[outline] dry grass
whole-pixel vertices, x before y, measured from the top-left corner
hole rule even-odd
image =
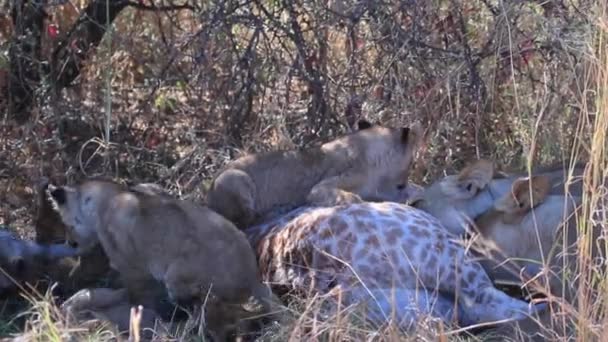
[[[605,263],[598,267],[591,264],[589,255],[593,245],[598,243],[592,237],[590,233],[593,226],[598,225],[602,227],[604,238],[608,227],[608,192],[608,167],[608,141],[606,137],[608,130],[608,43],[608,6],[604,2],[600,9],[601,15],[595,24],[598,29],[594,38],[594,56],[589,65],[586,75],[592,80],[586,90],[594,94],[590,103],[583,99],[583,106],[591,112],[591,108],[595,108],[595,116],[591,121],[589,115],[582,118],[581,126],[589,127],[591,137],[588,143],[581,139],[575,147],[573,154],[586,147],[590,161],[586,175],[585,191],[583,195],[583,213],[580,218],[578,228],[583,239],[579,247],[580,277],[585,280],[580,288],[579,297],[579,304],[576,309],[580,316],[578,326],[581,337],[589,339],[596,336],[601,339],[606,337],[608,333],[606,328],[608,308],[608,275]]]

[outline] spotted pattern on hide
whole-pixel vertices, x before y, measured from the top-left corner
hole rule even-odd
[[[283,216],[245,230],[256,250],[263,280],[273,285],[281,285],[296,289],[309,289],[312,285],[315,291],[323,294],[328,293],[335,287],[351,290],[349,298],[361,298],[367,295],[357,290],[397,288],[414,291],[421,288],[448,294],[457,300],[457,305],[465,314],[467,322],[478,323],[499,319],[526,317],[524,311],[530,312],[528,304],[508,296],[494,287],[481,265],[467,255],[463,246],[435,218],[420,210],[402,204],[389,202],[366,202],[332,207],[317,207],[299,208]]]

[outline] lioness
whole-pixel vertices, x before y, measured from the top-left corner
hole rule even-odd
[[[360,121],[358,125],[358,131],[306,150],[277,151],[244,156],[228,164],[213,181],[207,196],[207,205],[236,224],[241,230],[263,219],[270,219],[277,209],[291,209],[307,203],[315,205],[326,206],[365,201],[398,201],[407,199],[407,182],[409,170],[421,132],[418,126],[401,128],[389,128]]]
[[[491,161],[485,160],[480,160],[468,165],[455,175],[450,175],[438,180],[425,189],[419,197],[413,200],[413,205],[428,212],[439,219],[444,226],[452,233],[460,235],[467,232],[467,227],[484,214],[492,210],[497,201],[512,192],[513,186],[522,175],[512,175],[505,177],[498,176]],[[542,188],[550,197],[568,194],[568,198],[581,196],[582,191],[581,178],[584,171],[584,165],[576,165],[572,170],[565,170],[561,167],[552,167],[533,171],[533,175],[542,176],[544,181]],[[518,281],[519,277],[515,277],[512,273],[486,259],[484,266],[494,280],[498,279],[509,282]],[[547,215],[547,210],[554,212],[553,218],[562,219],[563,210],[557,207],[543,206],[543,215]],[[528,263],[529,272],[534,273],[534,269],[540,269],[532,263]],[[546,222],[560,223],[545,218]],[[572,172],[573,178],[569,178],[570,171]]]
[[[436,181],[422,191],[418,198],[411,199],[411,205],[428,212],[439,219],[444,226],[451,232],[458,235],[465,233],[468,224],[493,207],[495,201],[509,192],[514,182],[523,175],[511,175],[507,177],[499,177],[495,171],[493,162],[481,159],[468,165],[455,175],[450,175]],[[584,169],[580,164],[572,169],[573,179],[568,179],[569,171],[560,166],[533,171],[533,175],[544,175],[548,177],[550,186],[549,193],[553,195],[562,195],[567,191],[576,196],[580,196],[582,192],[582,182],[576,180],[582,176]]]
[[[189,201],[175,199],[168,196],[160,196],[142,191],[131,191],[113,181],[89,180],[74,186],[49,186],[47,191],[52,202],[74,239],[80,252],[85,252],[100,243],[109,259],[111,267],[118,270],[124,280],[132,303],[137,304],[156,310],[154,300],[149,297],[147,285],[155,281],[163,283],[172,302],[189,302],[194,299],[203,299],[209,294],[207,311],[213,323],[214,310],[221,312],[225,306],[238,307],[252,296],[262,301],[264,308],[268,312],[272,293],[260,281],[255,255],[244,234],[230,222],[212,210]],[[222,341],[225,335],[224,326],[232,322],[216,322],[218,326],[207,326]]]
[[[530,269],[542,269],[546,271],[545,276],[535,277],[546,285],[551,294],[557,296],[558,302],[563,300],[577,308],[577,298],[584,298],[594,303],[595,293],[582,291],[581,283],[586,275],[580,273],[577,247],[582,243],[576,224],[578,212],[577,206],[580,202],[580,196],[549,195],[551,181],[550,177],[543,175],[528,178],[520,178],[513,183],[511,191],[496,200],[492,209],[481,215],[475,222],[475,226],[480,235],[475,244],[488,251],[490,259],[501,265],[507,265],[514,269],[518,269],[524,266]],[[567,310],[555,308],[557,315],[553,317],[549,312],[542,314],[539,321],[527,320],[504,326],[496,333],[512,335],[520,329],[538,340],[563,339],[575,331],[576,325],[571,324],[577,319]],[[605,250],[605,241],[601,236],[601,228],[596,226],[589,231],[592,240],[591,253],[583,253],[585,257],[591,256],[593,263],[584,261],[585,266],[604,259],[601,252]]]
[[[510,258],[526,264],[534,263],[549,266],[549,282],[552,293],[564,298],[570,302],[577,294],[577,278],[572,275],[581,273],[576,270],[578,253],[576,249],[579,243],[586,243],[579,240],[579,231],[576,225],[579,213],[580,197],[569,197],[554,195],[548,195],[550,184],[548,177],[542,175],[517,180],[513,185],[511,192],[503,196],[495,202],[494,207],[476,220],[476,226],[482,237],[482,243],[494,245],[499,252],[492,256],[500,261]],[[592,263],[603,262],[605,247],[605,241],[599,225],[594,225],[587,233],[592,242],[590,253],[585,253],[585,257],[591,256]]]
[[[571,171],[558,167],[535,171],[531,184],[515,175],[504,178],[495,178],[493,165],[490,161],[481,160],[467,166],[458,174],[445,177],[424,190],[423,195],[413,204],[435,216],[449,229],[458,234],[464,233],[468,225],[474,222],[484,238],[480,243],[489,246],[498,247],[499,251],[491,255],[498,260],[484,259],[482,264],[493,280],[519,281],[519,276],[513,277],[513,273],[504,269],[518,270],[521,263],[512,268],[510,263],[505,267],[499,267],[506,258],[526,259],[526,270],[531,274],[543,267],[540,262],[544,260],[554,275],[549,277],[550,287],[553,293],[569,301],[577,288],[571,284],[561,285],[560,277],[571,269],[564,269],[561,257],[554,258],[564,252],[560,244],[565,236],[567,246],[571,246],[578,240],[576,227],[572,224],[568,225],[567,231],[562,229],[561,221],[569,218],[583,191],[581,179],[585,169],[583,165],[576,165]],[[563,334],[562,330],[551,330],[551,314],[545,311],[539,323],[533,320],[526,320],[520,323],[525,330],[536,335],[541,340],[546,340],[547,336],[555,336],[556,332]],[[576,254],[567,247],[563,255],[567,255],[569,265],[575,265]],[[504,333],[514,335],[511,325],[506,325]],[[597,238],[600,232],[593,232]]]

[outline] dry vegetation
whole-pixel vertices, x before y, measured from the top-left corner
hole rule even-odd
[[[96,48],[83,47],[91,41],[77,29],[84,8],[95,2],[106,4],[103,0],[72,0],[47,3],[36,51],[24,57],[37,75],[23,81],[30,83],[32,102],[27,110],[15,111],[10,73],[12,46],[22,46],[33,36],[19,31],[8,14],[14,3],[0,1],[0,112],[0,224],[31,237],[34,206],[33,187],[42,175],[61,182],[102,174],[134,182],[156,182],[180,197],[200,198],[213,172],[240,153],[313,144],[346,131],[359,117],[397,126],[420,120],[428,130],[412,177],[416,182],[425,183],[478,157],[494,158],[502,169],[523,169],[530,163],[546,165],[566,160],[591,160],[585,199],[586,214],[578,228],[585,229],[589,222],[608,222],[607,213],[597,211],[605,199],[608,119],[608,16],[605,2],[597,0],[521,0],[299,1],[230,0],[197,1],[178,11],[170,0],[107,1],[125,4]],[[289,324],[271,328],[264,340],[307,339],[354,340],[382,336],[388,340],[406,339],[395,331],[369,329],[338,316],[321,324],[316,317],[313,303],[299,303],[288,318]],[[62,340],[69,335],[78,340],[96,340],[113,335],[104,329],[75,327],[58,315],[49,294],[29,298],[32,305],[18,325],[6,320],[0,326],[0,335],[19,330],[35,340]],[[581,301],[577,325],[581,340],[606,340],[605,293],[592,302]],[[602,287],[607,285],[601,270],[586,268],[580,275]],[[73,80],[64,82],[61,66],[79,60]],[[198,319],[170,334],[176,338],[198,328]]]

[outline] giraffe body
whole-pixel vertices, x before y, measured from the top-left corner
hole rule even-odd
[[[387,317],[393,302],[392,289],[397,295],[397,313],[402,324],[409,326],[418,319],[417,313],[431,315],[446,321],[456,318],[461,325],[489,322],[506,319],[521,319],[532,313],[542,309],[544,305],[529,306],[526,302],[512,298],[495,288],[480,264],[469,257],[464,248],[434,217],[420,210],[401,204],[390,202],[367,202],[333,207],[310,207],[297,209],[281,217],[260,225],[252,227],[246,231],[257,252],[261,272],[265,281],[304,290],[312,288],[317,292],[326,293],[338,286],[347,294],[345,300],[349,303],[356,303],[372,297],[371,318]]]

